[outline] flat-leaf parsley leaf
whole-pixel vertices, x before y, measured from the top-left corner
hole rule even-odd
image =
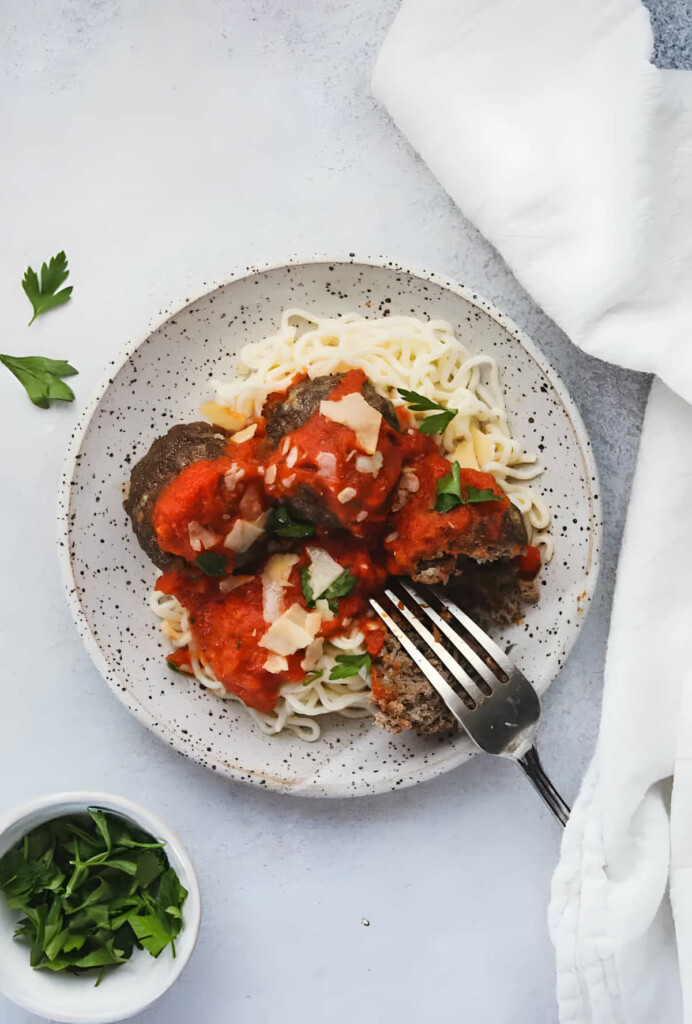
[[[337,664],[330,670],[329,680],[335,680],[352,677],[360,673],[362,669],[369,673],[371,668],[371,659],[369,653],[348,655],[344,654],[335,656]]]
[[[267,522],[267,531],[283,537],[304,537],[313,536],[316,531],[314,524],[298,517],[285,505],[276,505],[270,510]]]
[[[438,479],[436,483],[437,497],[435,509],[440,512],[447,512],[462,504],[471,504],[503,500],[502,496],[498,495],[490,488],[478,489],[471,485],[467,486],[465,495],[461,492],[460,464],[454,460],[451,472]]]
[[[76,375],[78,371],[64,360],[58,360],[37,356],[16,357],[0,353],[0,360],[23,385],[32,403],[41,408],[47,409],[54,400],[70,402],[74,400],[74,392],[60,377]]]
[[[443,432],[458,413],[458,410],[444,406],[418,393],[406,389],[398,388],[399,394],[404,398],[411,409],[418,412],[423,411],[436,410],[436,414],[425,418],[421,423],[419,427],[420,432],[427,435]]]
[[[37,274],[31,267],[27,268],[22,282],[22,286],[34,309],[34,315],[29,323],[30,326],[38,315],[65,303],[70,299],[73,288],[69,286],[61,291],[56,291],[69,275],[65,252],[61,251],[49,261],[48,266],[44,261],[40,273],[40,282]]]

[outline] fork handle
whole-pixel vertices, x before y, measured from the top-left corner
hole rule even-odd
[[[517,761],[531,782],[562,825],[566,825],[570,812],[570,808],[562,798],[553,785],[543,768],[536,748],[532,745]]]

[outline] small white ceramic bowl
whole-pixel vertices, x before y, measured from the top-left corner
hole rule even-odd
[[[166,855],[188,893],[183,909],[183,928],[176,942],[176,957],[168,947],[155,959],[145,950],[135,950],[130,961],[105,974],[100,985],[95,988],[95,977],[92,973],[79,976],[32,969],[30,965],[28,948],[12,939],[19,913],[8,908],[4,895],[0,891],[0,991],[21,1007],[42,1017],[67,1024],[108,1024],[131,1017],[147,1008],[173,984],[189,960],[197,939],[201,916],[200,893],[195,871],[179,837],[160,819],[145,808],[124,798],[100,792],[74,792],[47,796],[17,809],[0,821],[0,857],[35,826],[58,817],[83,812],[92,805],[114,813],[134,823],[164,843]]]

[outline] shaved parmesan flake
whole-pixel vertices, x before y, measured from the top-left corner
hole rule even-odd
[[[301,668],[305,671],[309,671],[315,668],[321,658],[323,651],[324,642],[323,638],[319,637],[314,640],[306,649],[305,656],[301,662]]]
[[[319,612],[308,612],[296,602],[274,622],[258,642],[259,646],[266,648],[276,654],[288,656],[308,647],[321,627],[322,618]]]
[[[321,401],[320,406],[320,413],[330,420],[348,427],[355,432],[357,445],[367,454],[373,455],[377,449],[377,445],[382,418],[381,413],[370,405],[359,392],[347,395],[337,401]]]
[[[320,597],[324,592],[344,571],[344,567],[321,548],[309,546],[306,550],[311,562],[309,569],[309,580],[314,599]]]
[[[293,567],[299,561],[299,556],[295,554],[273,554],[267,562],[264,572],[268,579],[274,582],[286,584],[289,579],[290,573]]]
[[[286,461],[286,466],[291,469],[296,463],[298,456],[298,450],[296,446],[293,446],[290,450],[287,456]]]
[[[317,467],[317,475],[323,477],[336,477],[337,461],[335,455],[329,452],[319,452],[315,459]]]
[[[287,671],[288,669],[288,663],[285,657],[279,656],[281,655],[271,654],[266,660],[263,667],[267,671],[274,674]]]
[[[356,522],[362,522],[366,520],[368,515],[367,511],[363,510],[364,511],[359,512],[356,517]]]
[[[269,580],[263,573],[262,578],[262,599],[263,615],[264,621],[268,624],[275,622],[281,615],[284,609],[283,594],[283,588],[281,584],[275,581]]]
[[[330,621],[336,616],[329,606],[328,599],[321,598],[315,601],[315,607],[320,613],[324,622]]]
[[[240,444],[248,440],[253,437],[257,430],[258,424],[254,423],[237,432],[232,436],[231,440],[236,443]]]
[[[220,539],[219,535],[205,528],[199,522],[193,521],[188,524],[188,532],[190,544],[193,550],[197,552],[208,549],[216,545]]]
[[[405,467],[402,474],[400,485],[404,490],[415,494],[419,489],[420,485],[419,479],[413,470],[408,467]]]
[[[200,414],[214,425],[230,432],[238,431],[244,424],[246,417],[228,407],[215,402],[206,402],[199,409]]]
[[[482,470],[483,466],[494,459],[495,449],[495,445],[494,440],[491,436],[484,433],[477,427],[471,425],[470,430],[473,443],[474,452],[480,469]]]
[[[347,503],[355,497],[356,497],[357,493],[356,489],[352,487],[347,487],[341,490],[337,496],[338,501],[343,504]]]
[[[287,586],[292,567],[298,560],[298,556],[293,554],[275,554],[269,558],[262,575],[263,595],[263,616],[266,623],[271,624],[279,618],[284,609],[283,590]]]
[[[471,438],[464,438],[456,446],[452,455],[448,456],[451,462],[457,461],[462,469],[463,468],[478,470],[479,466],[474,449],[474,445]]]
[[[234,490],[237,484],[242,480],[245,475],[245,470],[237,465],[236,463],[232,463],[230,467],[224,474],[224,483],[229,490]]]
[[[357,471],[364,474],[371,473],[373,477],[377,477],[382,467],[384,459],[382,452],[376,451],[373,455],[369,456],[359,455],[356,459],[355,466]]]
[[[250,575],[225,576],[219,583],[219,591],[224,594],[229,593],[241,586],[254,580],[256,576]]]
[[[224,547],[225,547],[237,553],[242,553],[248,550],[255,541],[265,532],[264,528],[267,518],[266,514],[262,514],[259,518],[252,522],[244,519],[237,519],[224,541]]]
[[[267,467],[264,478],[265,479],[265,483],[270,485],[274,483],[277,473],[277,467],[275,463]]]

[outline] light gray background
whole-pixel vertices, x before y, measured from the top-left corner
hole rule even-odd
[[[649,379],[587,358],[535,307],[491,248],[463,218],[371,98],[368,77],[381,40],[397,8],[396,0],[3,0],[0,193],[4,208],[0,276],[2,352],[68,357],[80,370],[75,405],[43,412],[32,407],[10,375],[0,376],[2,469],[2,737],[0,749],[0,814],[33,796],[73,788],[102,788],[144,801],[180,831],[199,870],[205,915],[197,951],[177,986],[139,1019],[147,1024],[283,1024],[411,1021],[555,1024],[552,957],[545,912],[560,830],[512,766],[480,758],[439,780],[396,794],[346,801],[306,801],[253,790],[215,777],[166,748],[134,721],[108,691],[82,648],[63,599],[55,554],[54,498],[66,439],[106,360],[171,307],[251,262],[320,250],[387,253],[471,284],[511,315],[545,350],[571,388],[592,436],[601,474],[607,526],[599,592],[578,644],[546,700],[542,744],[545,763],[567,798],[573,799],[595,743],[610,604],[618,547]],[[21,272],[64,247],[70,259],[74,301],[26,328],[31,310],[20,288]],[[654,4],[658,63],[689,67],[691,36],[688,5],[672,0]],[[26,1024],[34,1018],[0,999],[1,1024]]]

